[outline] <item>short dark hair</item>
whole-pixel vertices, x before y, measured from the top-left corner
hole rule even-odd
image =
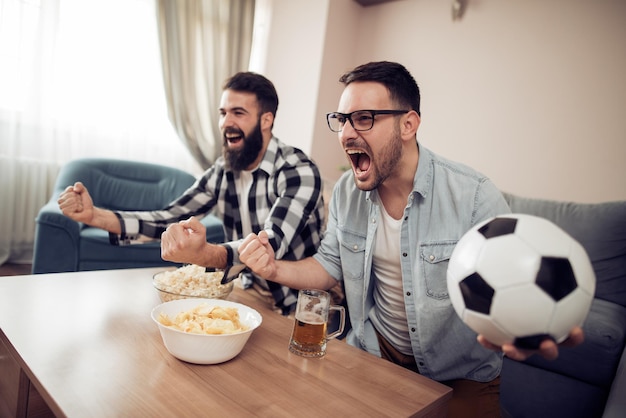
[[[391,99],[395,101],[399,106],[406,107],[416,111],[421,117],[420,108],[420,92],[416,81],[407,69],[399,63],[384,61],[378,61],[361,65],[352,70],[347,72],[340,77],[339,81],[345,85],[355,82],[377,82],[383,84],[389,92]]]
[[[228,79],[224,84],[223,89],[227,89],[241,92],[253,93],[256,97],[260,108],[261,114],[269,112],[276,116],[279,101],[276,90],[272,82],[262,75],[252,72],[238,72]]]

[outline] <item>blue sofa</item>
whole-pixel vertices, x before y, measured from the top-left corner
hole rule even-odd
[[[626,416],[626,356],[625,352],[626,336],[626,201],[621,201],[593,204],[584,204],[525,198],[504,193],[513,213],[524,213],[544,217],[558,225],[581,243],[590,257],[596,276],[596,293],[588,316],[583,326],[586,342],[574,348],[561,348],[559,358],[550,362],[536,355],[523,362],[518,362],[505,358],[501,378],[501,400],[504,411],[514,418],[535,418],[550,417],[587,418],[600,417],[609,418]]]
[[[67,186],[79,181],[83,182],[88,189],[96,206],[117,210],[151,210],[163,208],[193,184],[195,178],[187,172],[166,166],[133,161],[98,158],[87,158],[72,161],[62,167],[57,177],[51,199],[39,212],[36,221],[34,253],[32,270],[33,274],[94,270],[117,269],[177,265],[160,259],[160,242],[155,241],[139,244],[123,246],[110,245],[109,234],[105,231],[75,222],[62,214],[57,203],[58,196]],[[207,228],[207,241],[217,243],[224,241],[224,232],[221,220],[211,214],[201,219]]]

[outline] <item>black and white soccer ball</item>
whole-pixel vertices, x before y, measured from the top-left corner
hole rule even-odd
[[[564,340],[575,325],[582,325],[589,311],[595,290],[595,275],[587,253],[577,241],[553,223],[543,218],[522,214],[510,214],[495,217],[479,224],[468,231],[459,241],[450,257],[447,275],[447,285],[452,304],[456,312],[465,324],[497,345],[512,343],[521,348],[537,348],[544,338],[552,338],[558,343]]]

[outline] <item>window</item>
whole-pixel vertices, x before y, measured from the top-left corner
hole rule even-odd
[[[177,166],[198,173],[198,168],[169,121],[163,87],[154,0],[0,0],[0,80],[0,135],[12,143],[0,152],[15,156],[64,162],[70,159],[85,156],[100,156],[140,160]]]

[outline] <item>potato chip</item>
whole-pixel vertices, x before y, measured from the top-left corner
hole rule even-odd
[[[211,335],[220,334],[231,334],[247,330],[248,326],[240,322],[239,313],[237,309],[232,307],[210,306],[204,303],[190,310],[178,313],[175,318],[171,318],[166,314],[160,313],[158,320],[163,325],[185,332],[197,334],[207,334]]]

